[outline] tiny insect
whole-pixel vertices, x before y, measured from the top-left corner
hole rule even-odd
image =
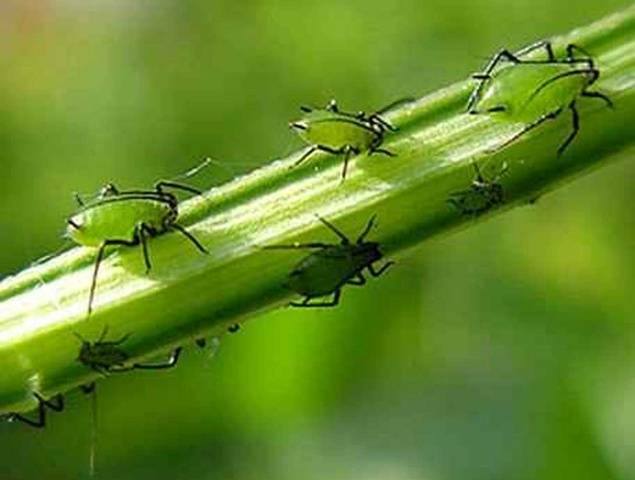
[[[341,176],[342,182],[346,178],[349,156],[367,152],[369,156],[378,153],[390,156],[396,156],[393,152],[380,148],[388,131],[395,132],[396,128],[380,116],[398,104],[413,100],[409,98],[396,101],[376,112],[369,115],[364,112],[350,113],[341,111],[334,99],[324,108],[314,108],[303,105],[300,110],[306,114],[300,120],[292,122],[288,125],[311,147],[294,163],[293,167],[297,166],[317,151],[321,151],[344,156],[343,170]]]
[[[81,345],[77,360],[84,365],[104,375],[111,373],[125,372],[136,369],[145,369],[154,370],[171,368],[176,366],[180,356],[182,348],[178,347],[173,351],[168,361],[164,363],[154,364],[141,364],[135,363],[131,365],[127,365],[130,355],[120,347],[130,336],[128,333],[117,340],[105,341],[108,329],[105,326],[100,336],[96,341],[92,342],[85,340],[82,336],[74,331],[75,336],[80,340]]]
[[[52,399],[48,400],[45,399],[39,394],[35,392],[33,394],[38,402],[38,415],[36,419],[33,419],[17,413],[12,413],[7,416],[8,421],[11,422],[17,420],[30,426],[36,428],[44,428],[46,424],[46,408],[50,409],[56,412],[60,412],[64,410],[64,397],[60,394],[55,395]]]
[[[373,216],[354,244],[338,229],[324,218],[316,217],[342,240],[339,244],[313,243],[286,245],[275,245],[264,247],[270,249],[304,249],[315,250],[297,263],[288,276],[284,286],[305,297],[301,302],[293,302],[289,305],[300,307],[333,307],[339,303],[342,287],[346,285],[354,285],[361,286],[367,282],[362,272],[366,268],[373,277],[377,277],[384,273],[394,262],[390,261],[384,264],[379,270],[375,270],[373,264],[383,258],[379,243],[364,240],[373,227],[376,217]],[[333,295],[331,301],[317,302],[310,302],[315,298],[323,297]]]
[[[596,68],[590,55],[580,47],[570,44],[566,47],[566,58],[557,59],[555,55],[550,41],[540,41],[514,53],[502,49],[490,61],[483,72],[474,74],[473,78],[480,81],[471,94],[466,110],[471,114],[498,113],[525,123],[525,127],[500,145],[495,150],[503,148],[546,121],[555,119],[568,107],[572,116],[572,130],[557,150],[558,156],[562,155],[579,131],[579,114],[576,106],[579,97],[589,97],[603,100],[609,107],[613,107],[612,101],[603,93],[586,90],[600,77],[600,71]],[[543,48],[548,58],[540,60],[522,60],[521,56]],[[495,68],[504,60],[514,64],[507,68]]]
[[[147,243],[148,239],[170,231],[182,233],[201,253],[208,253],[204,246],[190,233],[183,227],[177,223],[178,213],[178,199],[174,194],[164,189],[169,188],[176,189],[198,195],[200,191],[187,185],[170,181],[160,181],[155,184],[154,190],[138,190],[120,191],[111,182],[105,186],[96,200],[85,204],[77,194],[76,199],[80,207],[79,211],[67,220],[67,236],[78,244],[89,247],[97,247],[97,251],[89,294],[88,305],[88,316],[92,312],[92,308],[95,292],[99,268],[107,246],[135,246],[141,244],[147,274],[151,270],[151,266]],[[207,161],[184,176],[192,176],[209,163]]]
[[[489,180],[485,179],[477,163],[472,163],[475,172],[475,176],[468,188],[451,194],[448,202],[457,208],[464,215],[478,216],[503,203],[504,199],[504,195],[503,186],[498,182],[508,169],[507,163],[503,163],[500,171],[493,179]]]

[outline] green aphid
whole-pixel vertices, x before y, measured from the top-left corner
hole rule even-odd
[[[276,245],[265,247],[271,249],[306,249],[315,250],[297,263],[288,276],[284,286],[304,297],[302,302],[292,302],[291,306],[304,307],[332,307],[339,303],[342,286],[347,285],[364,285],[366,281],[362,270],[367,269],[372,276],[377,277],[386,271],[394,262],[390,261],[383,265],[379,270],[375,270],[373,264],[383,258],[379,243],[364,241],[373,226],[375,219],[374,215],[354,244],[345,235],[333,225],[318,215],[318,219],[341,239],[340,244],[313,243],[286,245]],[[330,301],[310,303],[311,299],[333,295]]]
[[[550,41],[542,41],[525,48],[514,54],[506,50],[502,50],[493,57],[486,67],[484,72],[473,75],[479,82],[470,97],[467,108],[469,114],[495,113],[507,117],[511,120],[525,123],[525,128],[498,146],[495,150],[505,147],[545,121],[557,118],[566,109],[570,110],[572,117],[572,131],[558,148],[558,157],[562,154],[577,134],[579,130],[579,116],[576,106],[579,97],[588,97],[601,99],[610,107],[614,106],[610,99],[602,93],[586,90],[601,76],[589,54],[579,47],[571,44],[566,47],[566,57],[562,59],[555,58]],[[524,60],[519,57],[539,49],[545,49],[547,56],[545,60]],[[512,62],[511,66],[496,68],[503,61]],[[576,57],[576,53],[583,55]]]
[[[181,233],[202,253],[208,253],[198,240],[183,227],[177,223],[178,213],[178,199],[174,194],[165,190],[167,188],[177,189],[199,195],[201,191],[189,186],[169,181],[160,181],[155,184],[154,190],[138,190],[120,191],[112,184],[107,184],[102,190],[96,200],[86,203],[76,194],[76,198],[81,209],[67,220],[67,236],[80,245],[98,248],[97,252],[88,301],[88,315],[91,313],[99,267],[108,246],[135,246],[141,244],[147,274],[151,268],[147,240],[167,232],[174,231]],[[196,173],[205,163],[191,172]]]
[[[147,369],[152,370],[165,369],[173,367],[177,364],[182,348],[178,347],[173,351],[168,361],[164,363],[154,364],[140,364],[136,363],[129,365],[130,355],[120,347],[130,336],[128,333],[117,340],[107,341],[105,339],[108,330],[105,326],[100,336],[96,341],[92,342],[86,340],[79,334],[75,332],[76,337],[80,340],[81,345],[77,360],[84,365],[104,375],[116,372],[124,372],[136,369]]]
[[[448,202],[459,210],[463,215],[476,216],[483,214],[504,202],[504,192],[503,187],[499,182],[500,178],[507,172],[508,167],[505,162],[500,171],[495,178],[488,180],[483,176],[478,165],[473,163],[473,167],[475,171],[475,176],[468,188],[451,194]]]
[[[395,127],[381,117],[381,114],[402,103],[413,100],[408,98],[399,100],[370,115],[363,112],[351,113],[340,111],[334,99],[324,108],[315,109],[304,105],[301,109],[305,114],[301,119],[290,123],[290,127],[295,130],[302,139],[311,146],[293,165],[297,166],[318,150],[333,154],[344,156],[344,163],[342,173],[342,181],[345,180],[350,156],[366,152],[370,155],[380,153],[389,156],[396,156],[393,152],[380,148],[388,131],[397,131]]]
[[[56,412],[60,412],[64,410],[65,405],[63,395],[58,394],[48,400],[44,399],[41,395],[36,392],[32,392],[38,403],[38,415],[36,419],[30,418],[24,415],[16,413],[11,413],[6,416],[7,421],[12,422],[16,420],[35,428],[44,428],[46,424],[46,408],[50,409]]]

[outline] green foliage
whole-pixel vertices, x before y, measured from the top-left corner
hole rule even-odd
[[[380,281],[352,290],[338,310],[319,312],[277,311],[243,329],[237,339],[223,339],[221,353],[211,363],[190,351],[174,374],[118,376],[101,383],[97,475],[121,478],[263,478],[349,478],[353,477],[434,478],[629,478],[633,472],[630,438],[633,317],[632,164],[621,163],[580,181],[560,194],[440,242],[431,242]],[[6,58],[8,67],[2,76],[3,156],[3,272],[15,271],[55,245],[57,233],[72,205],[64,192],[93,190],[108,178],[135,185],[180,171],[205,154],[230,160],[266,159],[288,148],[291,135],[283,133],[284,121],[307,98],[319,103],[336,94],[347,105],[380,105],[395,95],[433,89],[476,70],[484,57],[504,45],[518,46],[545,35],[588,22],[625,2],[542,3],[465,2],[450,10],[445,3],[397,2],[250,5],[158,2],[145,8],[79,12],[84,24],[61,7],[54,21],[43,23],[31,15]],[[552,126],[510,148],[510,177],[502,182],[527,193],[530,179],[564,177],[618,150],[632,120],[633,104],[624,94],[613,113],[587,106],[580,138],[557,164],[552,154],[569,122]],[[12,478],[79,477],[85,472],[90,432],[85,399],[70,394],[66,413],[52,416],[49,430],[35,434],[16,425],[0,425],[3,471]],[[404,179],[439,169],[439,163],[421,164],[403,152],[416,147],[399,142],[430,125],[424,146],[430,156],[447,148],[465,148],[478,133],[482,150],[499,140],[501,130],[447,121],[461,109],[470,86],[461,89],[436,95],[398,120],[407,127],[394,140],[403,156],[395,165]],[[281,186],[276,179],[253,190],[234,185],[212,194],[208,204],[189,203],[188,222],[195,223],[217,212],[212,225],[231,247],[252,239],[248,231],[234,231],[225,209]],[[179,301],[157,305],[157,309],[179,311],[181,304],[270,275],[268,263],[252,265],[245,279],[221,271],[178,290]],[[132,331],[131,344],[138,352],[166,341],[152,312],[139,307],[115,322],[112,339]],[[466,189],[475,175],[468,161],[461,161],[438,189],[397,190],[415,217],[441,191]],[[378,236],[395,250],[412,245],[444,222],[406,232],[408,221],[389,209],[379,212]],[[611,69],[633,50],[631,42],[614,51],[600,30],[582,43],[602,58],[601,69]],[[1,352],[2,382],[13,383],[39,352],[33,348]],[[392,159],[380,157],[356,161],[350,181],[357,192],[368,168],[378,181],[362,186],[377,190]],[[293,174],[309,189],[314,167],[329,176],[329,185],[337,185],[341,159],[318,156]],[[143,267],[136,252],[117,258],[125,285],[144,288]],[[24,284],[52,305],[60,297],[52,282],[67,266]],[[168,238],[156,240],[164,275],[180,275],[168,258],[188,246]],[[48,360],[64,366],[78,347],[69,327]],[[72,254],[78,287],[84,294],[91,255]],[[632,84],[632,63],[601,85],[610,92]],[[343,220],[344,231],[357,231],[376,205]],[[78,330],[95,339],[106,317]],[[483,164],[487,179],[500,172],[500,162]],[[455,134],[435,142],[435,125]],[[296,259],[291,255],[279,267],[279,279]],[[48,329],[43,318],[35,317],[28,327]],[[302,238],[319,238],[324,232],[308,228]],[[101,302],[109,303],[109,279],[108,273]],[[211,319],[205,313],[198,324],[202,332]],[[257,224],[261,210],[252,210],[251,221]],[[517,174],[529,165],[533,175]]]

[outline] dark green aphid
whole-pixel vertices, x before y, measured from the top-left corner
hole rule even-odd
[[[370,155],[380,153],[389,156],[396,156],[393,152],[380,148],[388,131],[397,131],[395,127],[381,117],[381,114],[392,108],[396,105],[412,99],[401,99],[376,112],[369,115],[363,112],[351,113],[340,111],[334,99],[324,108],[315,109],[304,105],[301,109],[305,114],[301,119],[290,123],[290,125],[306,143],[312,145],[293,165],[297,166],[318,150],[344,156],[344,163],[342,173],[342,180],[345,180],[350,156],[366,152]]]
[[[588,97],[602,99],[609,107],[613,106],[612,101],[605,95],[599,92],[586,90],[599,78],[600,74],[589,54],[579,47],[569,44],[566,48],[566,58],[556,59],[550,41],[542,41],[525,48],[514,54],[506,50],[499,51],[490,61],[483,72],[472,76],[480,81],[470,96],[467,108],[469,114],[496,113],[526,124],[524,128],[501,145],[497,146],[496,150],[505,147],[545,121],[555,119],[566,109],[570,110],[572,117],[572,131],[558,148],[558,157],[562,154],[577,134],[579,130],[579,116],[576,106],[579,97]],[[523,60],[519,57],[539,49],[545,49],[547,56],[545,60]],[[495,69],[503,60],[514,64],[506,68]],[[576,53],[583,55],[576,58]]]
[[[366,281],[362,270],[367,269],[372,276],[377,277],[386,271],[394,262],[390,261],[383,265],[379,270],[375,270],[373,264],[383,258],[379,243],[366,241],[365,238],[372,228],[376,217],[372,217],[356,241],[352,243],[344,234],[328,221],[318,216],[318,219],[341,239],[340,244],[313,243],[286,245],[276,245],[265,247],[271,249],[306,249],[315,250],[297,263],[290,273],[285,283],[285,287],[305,297],[302,302],[292,302],[291,306],[306,307],[332,307],[339,303],[342,287],[346,285],[364,285]],[[326,296],[333,295],[331,301],[309,303],[312,299]]]
[[[126,365],[131,356],[119,346],[129,338],[129,334],[124,335],[120,339],[112,341],[104,341],[108,330],[106,326],[97,341],[93,342],[87,341],[83,337],[76,333],[75,334],[80,341],[81,345],[77,360],[84,365],[96,371],[105,375],[117,372],[124,372],[136,369],[149,369],[154,370],[171,368],[176,366],[182,349],[178,347],[173,351],[168,361],[164,363],[156,364],[138,364]]]
[[[503,187],[499,182],[500,178],[506,173],[508,168],[506,163],[504,163],[498,175],[494,178],[490,180],[485,179],[476,163],[472,163],[475,172],[475,176],[468,188],[451,194],[448,202],[457,208],[464,215],[478,216],[503,203],[504,199],[504,194]]]
[[[64,410],[64,397],[60,394],[55,395],[51,400],[46,400],[39,393],[34,392],[33,394],[38,402],[38,415],[36,419],[29,418],[21,414],[15,413],[9,414],[7,418],[9,422],[17,420],[24,423],[32,427],[39,428],[45,427],[46,423],[46,408],[50,409],[56,412],[60,412]]]
[[[99,267],[107,247],[112,245],[135,246],[141,244],[147,274],[151,268],[147,244],[147,239],[171,231],[181,232],[202,253],[208,252],[191,233],[177,223],[178,213],[178,199],[173,193],[165,191],[167,187],[195,194],[201,194],[199,190],[186,185],[169,181],[160,181],[155,184],[154,190],[140,190],[120,191],[112,184],[107,184],[97,199],[85,204],[79,196],[75,196],[82,209],[67,220],[67,236],[80,245],[98,248],[90,289],[88,304],[88,314],[91,314]],[[186,176],[196,173],[208,163],[206,162]]]

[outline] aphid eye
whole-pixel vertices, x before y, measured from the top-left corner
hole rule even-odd
[[[293,128],[301,130],[306,130],[307,128],[307,124],[303,122],[292,122],[291,124],[290,122],[290,127]]]
[[[81,229],[81,224],[76,223],[73,219],[68,219],[67,222],[70,226],[78,230]]]

